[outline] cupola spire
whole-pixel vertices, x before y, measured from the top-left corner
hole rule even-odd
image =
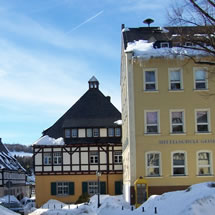
[[[91,76],[93,77],[88,81],[89,85],[89,89],[99,89],[99,83],[97,79],[96,80],[95,76]]]

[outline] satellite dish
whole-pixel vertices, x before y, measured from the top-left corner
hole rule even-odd
[[[147,26],[150,27],[150,24],[154,22],[154,20],[150,18],[146,19],[142,22],[149,25]]]

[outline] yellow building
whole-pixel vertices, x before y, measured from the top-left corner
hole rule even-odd
[[[33,146],[34,154],[34,168],[36,179],[36,203],[39,207],[50,199],[56,199],[65,203],[75,203],[81,195],[86,193],[91,196],[98,193],[103,194],[117,195],[122,193],[122,155],[121,132],[121,114],[112,104],[109,96],[104,96],[99,89],[99,81],[93,76],[89,82],[89,89],[68,111],[49,128],[43,132],[43,137],[38,140]],[[98,176],[100,182],[98,184]]]
[[[135,203],[134,183],[140,176],[147,182],[149,195],[158,194],[169,191],[184,189],[193,184],[208,181],[213,181],[215,169],[214,164],[215,154],[215,102],[214,98],[215,86],[215,78],[209,73],[213,68],[206,65],[196,64],[189,57],[184,57],[181,53],[185,53],[185,49],[175,47],[174,38],[174,28],[163,29],[154,27],[140,28],[126,28],[122,25],[121,83],[122,109],[122,134],[123,162],[123,187],[125,200],[133,204]],[[192,52],[188,50],[187,54],[197,57],[206,58],[201,52]]]

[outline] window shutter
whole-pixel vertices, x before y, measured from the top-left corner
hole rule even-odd
[[[56,195],[56,182],[51,182],[51,195]]]
[[[122,193],[122,182],[120,181],[115,181],[115,195],[121,195]]]
[[[88,193],[88,183],[86,182],[82,182],[82,194],[87,193]]]
[[[106,182],[100,182],[100,193],[102,194],[106,194]]]
[[[69,195],[74,195],[74,182],[69,182]]]

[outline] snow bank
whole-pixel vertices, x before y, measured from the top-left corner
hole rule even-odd
[[[126,52],[133,52],[135,57],[150,59],[148,58],[157,57],[167,57],[171,58],[176,57],[183,57],[187,55],[192,56],[197,56],[208,55],[208,54],[202,51],[190,49],[186,49],[181,47],[165,48],[157,48],[157,49],[153,47],[153,42],[151,42],[151,43],[145,40],[138,40],[140,41],[129,42],[125,51]]]
[[[19,214],[14,212],[0,205],[0,214],[3,215],[21,215]]]
[[[63,145],[65,144],[63,138],[61,137],[57,139],[49,137],[50,136],[46,135],[42,137],[32,145]]]
[[[186,190],[165,193],[162,195],[155,196],[151,196],[141,207],[135,210],[135,215],[142,213],[142,208],[143,206],[145,211],[144,215],[150,215],[154,214],[155,207],[157,207],[157,213],[160,215],[210,215],[215,214],[215,187],[215,183],[209,182],[194,185],[190,187]]]
[[[8,203],[9,201],[10,198],[10,203],[11,202],[16,202],[21,203],[19,201],[15,196],[11,195],[10,196],[9,198],[9,195],[5,195],[7,196],[4,196],[0,198],[0,202],[3,202]]]
[[[50,200],[39,209],[30,214],[33,215],[40,215],[44,214],[49,215],[55,214],[62,215],[87,215],[85,214],[92,215],[155,215],[155,206],[157,209],[157,214],[162,215],[215,215],[215,182],[206,182],[208,183],[203,183],[192,186],[186,190],[182,191],[169,192],[162,195],[155,195],[150,197],[147,202],[146,202],[137,209],[132,211],[130,206],[124,201],[122,196],[117,196],[101,195],[101,206],[97,209],[97,195],[91,197],[90,201],[88,205],[81,204],[77,206],[73,204],[71,205],[67,205],[56,200]],[[144,212],[141,211],[144,206]]]

